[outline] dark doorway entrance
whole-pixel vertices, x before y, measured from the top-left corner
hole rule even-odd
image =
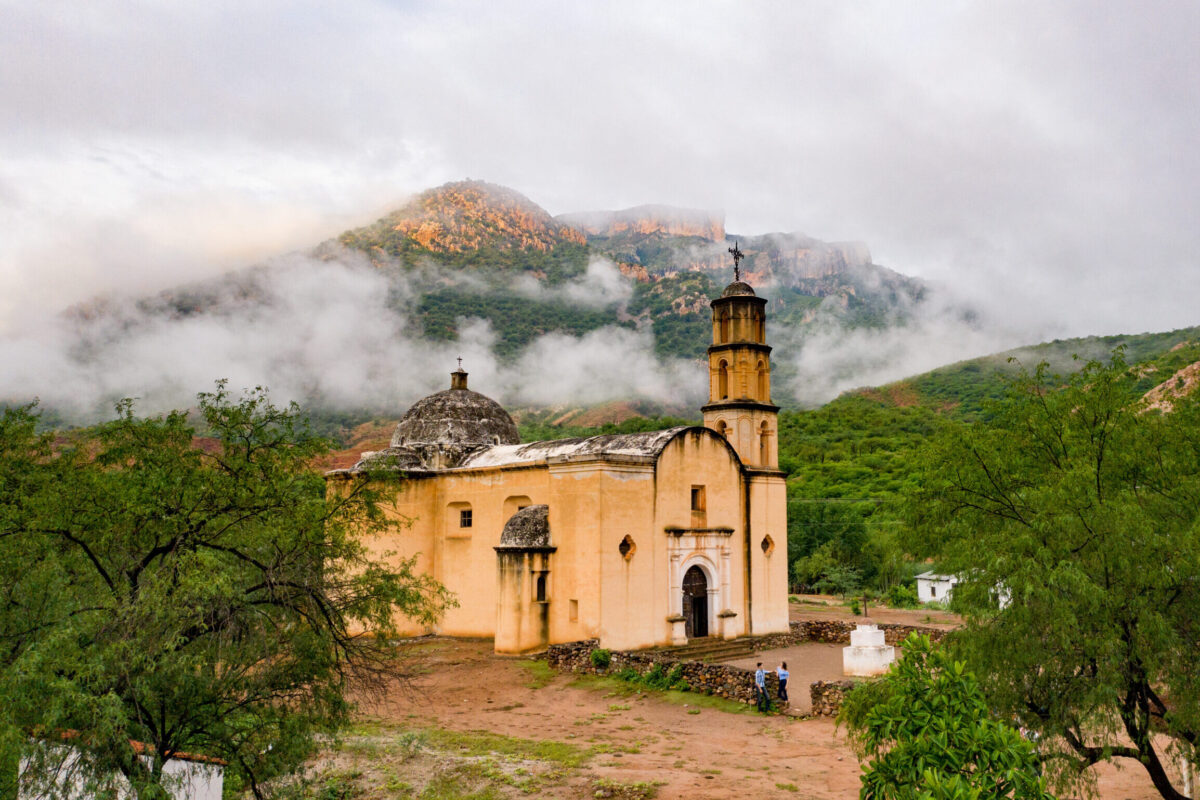
[[[688,639],[709,636],[708,611],[708,589],[707,582],[704,572],[697,566],[692,566],[685,574],[682,587],[683,597],[683,614],[685,618],[685,633]]]

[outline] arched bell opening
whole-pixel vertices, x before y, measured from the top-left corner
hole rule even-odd
[[[761,423],[759,431],[759,464],[765,466],[770,466],[770,434],[771,436],[767,421]]]

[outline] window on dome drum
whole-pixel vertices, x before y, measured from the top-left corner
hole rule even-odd
[[[693,485],[691,488],[691,511],[706,511],[705,486],[701,485]]]
[[[472,509],[461,509],[459,515],[459,528],[471,528],[473,520]]]

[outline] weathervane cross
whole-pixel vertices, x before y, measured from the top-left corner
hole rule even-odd
[[[744,259],[744,253],[739,249],[737,241],[735,239],[735,245],[727,251],[732,254],[735,265],[735,282],[740,281],[740,262],[743,257]]]
[[[457,360],[458,364],[458,370],[462,372],[462,358],[458,356]]]

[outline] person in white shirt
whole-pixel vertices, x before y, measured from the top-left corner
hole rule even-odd
[[[782,662],[780,666],[776,669],[779,684],[778,689],[778,699],[783,702],[788,702],[787,685],[789,674],[786,662]]]

